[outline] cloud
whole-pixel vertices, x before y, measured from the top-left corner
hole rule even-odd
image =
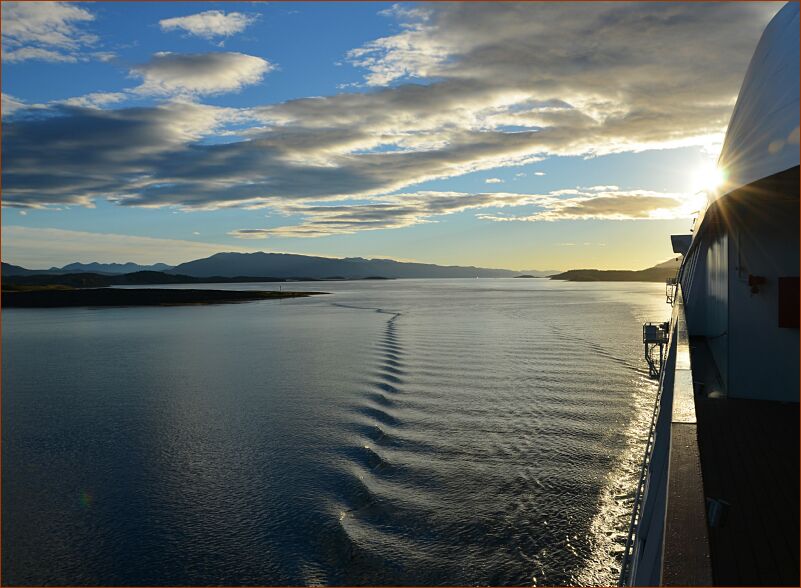
[[[497,209],[525,206],[537,207],[538,211],[527,215],[509,215],[498,212],[477,214],[479,219],[490,221],[526,221],[585,220],[589,219],[624,220],[687,218],[693,205],[693,198],[683,194],[664,193],[642,190],[621,190],[613,186],[597,186],[587,188],[556,191],[544,194],[429,192],[420,192],[386,196],[369,203],[326,205],[276,205],[272,208],[282,215],[302,217],[298,224],[265,228],[238,229],[228,234],[241,239],[257,239],[285,237],[321,237],[370,230],[402,228],[435,221],[434,217],[471,210],[492,208]]]
[[[103,62],[110,62],[117,58],[117,54],[115,52],[107,51],[97,51],[90,54],[92,58],[98,61]]]
[[[239,229],[228,234],[236,237],[248,239],[261,239],[269,237],[319,237],[338,234],[349,234],[365,230],[390,229],[406,227],[422,223],[433,222],[430,217],[449,214],[477,208],[515,206],[530,203],[539,197],[533,195],[517,194],[438,192],[425,191],[383,197],[379,200],[367,203],[332,205],[278,204],[272,208],[281,215],[304,217],[297,225],[257,229]]]
[[[67,99],[60,102],[66,105],[89,108],[98,108],[123,101],[129,96],[123,92],[93,92],[85,95]]]
[[[15,63],[32,60],[35,60],[54,63],[73,63],[93,61],[109,62],[116,58],[116,53],[103,51],[80,53],[76,52],[68,53],[37,47],[28,46],[17,49],[4,49],[2,58],[4,62],[11,63]]]
[[[27,43],[35,43],[43,45],[72,49],[95,41],[96,37],[81,30],[79,23],[94,21],[94,16],[87,10],[74,5],[62,2],[2,2],[3,40],[12,45],[21,45]]]
[[[95,92],[62,100],[54,100],[47,103],[27,103],[8,94],[2,94],[2,110],[4,118],[13,116],[20,111],[25,112],[29,117],[37,114],[52,115],[55,109],[64,106],[98,109],[110,104],[121,102],[130,96],[125,92]]]
[[[404,20],[412,20],[424,22],[428,20],[430,14],[424,9],[410,6],[397,3],[393,3],[390,7],[379,12],[379,15],[387,17],[392,17]]]
[[[118,262],[123,259],[145,264],[161,262],[175,264],[225,251],[250,252],[249,248],[217,244],[116,234],[84,232],[49,228],[37,228],[18,226],[3,226],[2,255],[5,261],[33,269],[44,268],[79,261]]]
[[[175,102],[155,107],[109,110],[59,105],[47,109],[45,117],[28,116],[3,125],[3,205],[30,208],[71,204],[90,206],[97,197],[113,200],[132,196],[148,186],[155,190],[169,183],[169,179],[154,174],[156,170],[187,149],[187,145],[198,141],[232,118],[227,109],[188,103]]]
[[[220,36],[226,37],[241,32],[255,21],[257,17],[236,12],[227,13],[217,10],[210,10],[191,15],[160,20],[159,24],[162,31],[183,30],[189,34],[209,39]]]
[[[537,171],[539,172],[534,172],[534,175],[537,176],[542,176],[546,175],[545,172]]]
[[[52,108],[44,118],[19,118],[5,125],[3,136],[5,158],[3,172],[5,205],[29,206],[87,203],[96,198],[109,198],[127,205],[159,206],[176,205],[188,208],[207,208],[268,203],[276,199],[314,199],[374,195],[396,190],[411,182],[452,175],[455,168],[472,171],[529,159],[528,150],[537,137],[530,133],[507,134],[494,132],[452,136],[450,146],[433,151],[415,151],[351,154],[353,147],[365,145],[365,136],[360,129],[331,129],[327,132],[278,127],[252,135],[248,140],[217,144],[198,143],[228,123],[245,121],[252,113],[176,101],[159,107],[118,109],[107,111],[69,107]],[[367,144],[376,145],[368,136]]]
[[[687,211],[682,209],[683,201],[678,197],[670,195],[664,196],[650,192],[641,191],[637,192],[608,194],[593,196],[582,196],[549,203],[548,208],[545,212],[522,218],[526,220],[596,219],[626,220],[633,219],[666,219],[687,217]]]
[[[681,4],[665,3],[576,5],[565,3],[429,3],[413,9],[391,9],[388,16],[401,19],[401,33],[369,43],[350,55],[351,62],[365,69],[368,83],[389,86],[238,109],[220,109],[187,102],[205,94],[232,91],[260,81],[273,64],[259,58],[230,52],[189,55],[162,53],[134,71],[144,79],[137,92],[179,97],[184,100],[157,107],[114,109],[53,108],[38,118],[18,116],[4,124],[3,204],[24,207],[87,204],[103,197],[127,206],[170,206],[193,209],[300,206],[340,200],[362,200],[386,205],[386,196],[430,180],[536,162],[557,155],[589,156],[691,145],[708,147],[721,139],[748,62],[761,30],[778,6],[759,3]],[[410,76],[423,83],[404,83]]]
[[[365,81],[378,86],[414,77],[446,82],[470,80],[526,95],[530,101],[541,104],[561,101],[567,108],[527,108],[523,99],[516,108],[499,111],[492,121],[496,124],[571,128],[586,137],[586,149],[598,152],[620,149],[640,149],[650,145],[706,144],[720,140],[747,63],[761,30],[780,4],[756,5],[699,4],[601,3],[591,5],[518,3],[486,4],[443,3],[426,5],[405,16],[404,32],[368,44],[350,53],[351,63],[366,70]]]
[[[672,193],[663,193],[645,190],[621,190],[615,186],[596,186],[588,188],[553,191],[537,198],[533,201],[541,210],[529,215],[478,214],[479,219],[500,222],[519,221],[596,220],[656,220],[688,218],[697,205],[697,198],[691,195]]]
[[[36,47],[24,47],[19,49],[3,51],[3,62],[13,63],[31,60],[36,60],[50,62],[75,63],[79,60],[77,57],[71,54],[67,54],[57,51]]]
[[[79,51],[98,42],[96,36],[84,30],[83,25],[94,20],[94,15],[87,9],[63,2],[2,2],[2,22],[3,60],[10,63],[31,60],[38,60],[54,62],[75,62],[79,60]]]
[[[214,94],[238,90],[247,85],[260,82],[265,73],[272,69],[272,64],[260,58],[237,53],[180,54],[156,53],[149,62],[133,68],[130,73],[144,78],[143,83],[138,87],[117,92],[92,92],[81,96],[52,101],[46,104],[26,104],[16,99],[4,100],[4,117],[25,108],[34,108],[42,110],[54,105],[63,105],[87,108],[100,108],[144,95],[153,94],[187,99],[202,94]],[[62,56],[56,53],[54,58],[60,61]]]
[[[485,179],[485,183],[488,184],[497,184],[504,183],[504,180],[503,180],[499,178],[487,178],[489,179]]]
[[[136,66],[131,70],[131,74],[143,78],[143,82],[135,91],[142,94],[165,95],[207,95],[238,91],[246,86],[260,83],[264,75],[275,67],[265,59],[240,53],[228,52],[193,54],[181,54],[166,52],[155,53],[149,62]]]
[[[448,47],[436,41],[435,28],[419,24],[407,25],[407,29],[403,34],[377,39],[347,53],[347,58],[349,62],[370,72],[365,78],[368,85],[385,85],[399,78],[423,78],[433,76],[436,69],[446,61],[448,53]]]
[[[4,92],[2,95],[2,113],[3,117],[11,116],[18,110],[26,108],[25,102],[14,97],[9,94]]]

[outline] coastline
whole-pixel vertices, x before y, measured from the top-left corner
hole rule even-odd
[[[578,282],[625,282],[629,281],[644,282],[664,282],[670,278],[675,277],[677,269],[673,268],[660,268],[657,267],[644,270],[607,270],[585,269],[570,270],[559,274],[548,276],[552,280],[560,280]]]
[[[45,308],[95,306],[163,306],[220,304],[303,297],[326,293],[321,292],[271,291],[206,290],[196,289],[133,289],[98,288],[94,289],[58,289],[23,291],[2,291],[2,306],[6,308]]]

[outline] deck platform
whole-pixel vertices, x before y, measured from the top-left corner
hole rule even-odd
[[[733,399],[720,395],[721,387],[705,338],[691,338],[691,346],[698,426],[698,436],[705,498],[724,502],[720,521],[709,528],[709,537],[714,585],[747,586],[799,586],[799,404],[757,400]]]

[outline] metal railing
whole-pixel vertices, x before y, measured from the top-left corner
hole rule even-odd
[[[642,509],[647,491],[647,486],[657,433],[657,426],[660,422],[661,406],[665,402],[671,402],[672,388],[672,378],[668,381],[671,385],[665,392],[665,374],[667,370],[662,370],[659,377],[659,383],[650,425],[638,482],[633,504],[631,517],[621,563],[621,570],[617,586],[626,586],[631,584],[634,561],[637,533],[642,520]],[[674,309],[669,328],[669,340],[667,346],[667,362],[669,368],[672,357],[671,350],[675,348],[674,336],[677,310]]]
[[[712,580],[698,445],[691,363],[681,284],[677,287],[676,302],[671,319],[667,356],[661,376],[633,507],[628,534],[623,554],[619,585],[710,585]]]
[[[632,508],[632,513],[622,558],[620,575],[618,581],[618,586],[628,586],[631,575],[631,569],[633,561],[635,532],[640,519],[641,511],[648,470],[654,445],[657,420],[662,392],[661,380],[657,392],[645,450],[636,491]]]
[[[678,276],[670,278],[669,277],[666,281],[665,287],[666,303],[672,306],[674,305],[676,299],[676,295],[678,284]]]
[[[643,332],[644,358],[649,368],[649,376],[658,380],[662,372],[665,355],[665,345],[669,342],[670,322],[657,323],[649,322],[643,324]]]

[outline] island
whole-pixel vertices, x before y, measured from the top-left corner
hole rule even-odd
[[[609,270],[587,269],[575,269],[549,276],[550,279],[580,282],[625,281],[654,282],[663,282],[676,276],[680,263],[680,259],[672,259],[652,267],[641,270]]]
[[[197,277],[151,270],[147,271],[139,271],[123,274],[73,273],[61,274],[46,272],[23,274],[16,273],[4,274],[2,278],[3,290],[12,289],[22,286],[68,286],[74,288],[98,288],[112,286],[154,285],[163,284],[247,283],[276,282],[284,283],[291,282],[308,282],[356,280],[382,280],[395,279],[381,276],[374,276],[351,278],[344,276],[332,276],[321,278],[300,276],[296,277],[246,276],[217,276]]]
[[[85,288],[77,289],[63,286],[51,287],[45,286],[31,289],[3,290],[2,295],[2,306],[6,308],[22,307],[29,308],[131,306],[164,306],[217,304],[304,297],[326,293],[322,292],[270,291],[215,290],[195,289],[149,289]]]
[[[216,276],[201,278],[155,271],[139,271],[125,274],[70,273],[64,274],[40,273],[25,275],[3,275],[2,282],[3,290],[18,289],[25,286],[35,286],[44,287],[65,286],[73,288],[98,288],[121,285],[125,286],[142,285],[218,283],[271,282],[288,282],[286,278],[248,276],[230,277],[224,277]]]

